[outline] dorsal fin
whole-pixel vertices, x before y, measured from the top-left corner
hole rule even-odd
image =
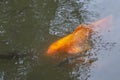
[[[77,26],[73,33],[74,33],[80,30],[81,28],[82,30],[83,24],[81,24]]]

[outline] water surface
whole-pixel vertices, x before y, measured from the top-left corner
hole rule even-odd
[[[119,28],[120,18],[120,11],[119,6],[120,8],[120,1],[116,0],[116,2],[113,0],[103,0],[99,1],[93,0],[1,0],[0,3],[0,55],[6,54],[4,55],[6,55],[14,53],[18,55],[20,57],[1,57],[0,62],[0,80],[34,80],[32,79],[39,80],[119,80],[120,69],[119,58],[120,44],[119,40],[120,40],[119,32],[120,26]],[[76,27],[78,25],[82,23],[88,23],[97,20],[109,15],[113,15],[112,24],[109,29],[109,32],[107,29],[106,32],[95,35],[93,41],[94,45],[92,49],[87,52],[93,55],[83,57],[86,59],[97,58],[97,61],[96,61],[91,64],[83,62],[79,62],[79,61],[68,64],[63,64],[59,66],[57,65],[58,63],[66,58],[67,55],[64,57],[52,57],[46,56],[46,51],[49,45],[56,40],[72,32]]]

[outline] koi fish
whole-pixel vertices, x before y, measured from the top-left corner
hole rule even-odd
[[[91,33],[95,31],[99,30],[105,27],[108,27],[110,19],[111,19],[111,16],[107,16],[109,17],[106,17],[102,19],[97,21],[90,24],[82,24],[77,27],[72,33],[54,42],[50,45],[47,51],[47,55],[48,54],[63,53],[74,54],[82,52],[86,50],[90,49],[89,43],[88,45],[91,35]]]

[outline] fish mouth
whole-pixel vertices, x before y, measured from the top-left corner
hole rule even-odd
[[[57,51],[56,50],[48,49],[47,54],[51,55],[56,53]]]

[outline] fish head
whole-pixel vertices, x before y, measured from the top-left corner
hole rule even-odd
[[[72,34],[68,34],[70,35],[65,36],[62,38],[58,40],[51,44],[49,48],[48,49],[47,53],[50,54],[61,53],[64,52],[62,53],[66,52],[66,51],[69,47],[71,44],[71,40],[72,40],[74,35]]]
[[[57,53],[59,49],[59,45],[55,43],[54,43],[48,48],[47,53],[48,54],[53,54]]]

